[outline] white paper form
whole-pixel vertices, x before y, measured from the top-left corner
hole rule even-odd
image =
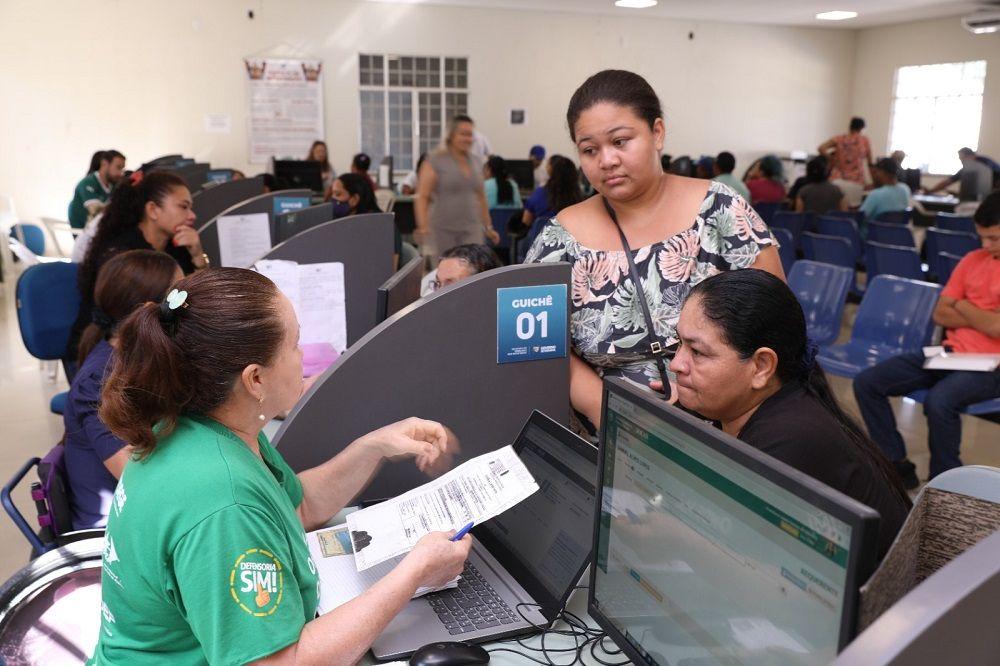
[[[254,213],[256,214],[222,216],[217,219],[217,229],[220,251],[220,262],[222,266],[229,267],[249,268],[255,261],[267,253],[271,248],[270,221],[267,213]]]
[[[946,352],[943,346],[924,347],[923,351],[926,359],[923,365],[925,369],[992,372],[1000,366],[1000,354],[976,353],[962,353]]]
[[[458,530],[470,522],[480,524],[531,496],[540,488],[510,445],[467,461],[439,478],[395,498],[349,514],[347,520],[353,543],[358,571],[362,571],[411,550],[420,538],[432,531]]]
[[[320,595],[318,609],[320,614],[327,613],[362,594],[389,573],[406,555],[393,558],[362,572],[357,570],[348,535],[346,523],[335,527],[321,529],[306,535],[306,540],[312,559],[316,566],[320,581]],[[457,587],[459,578],[457,577],[440,588],[421,587],[417,589],[414,598],[439,590]]]
[[[346,302],[343,264],[339,262],[305,264],[284,260],[260,260],[253,266],[256,270],[271,279],[293,304],[300,326],[300,344],[327,343],[342,354],[346,348]]]

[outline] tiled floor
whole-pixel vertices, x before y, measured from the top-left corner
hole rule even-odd
[[[14,275],[8,275],[0,290],[0,431],[3,435],[0,451],[0,481],[6,482],[29,457],[43,455],[62,434],[62,419],[49,413],[49,399],[57,392],[66,390],[66,383],[60,368],[58,380],[52,381],[37,361],[28,355],[21,342],[17,324],[13,288]],[[1000,466],[1000,425],[964,416],[963,458],[966,463]],[[901,430],[908,444],[911,459],[917,464],[919,474],[925,477],[929,458],[926,448],[926,425],[919,405],[895,400],[894,405]],[[0,515],[0,583],[27,562],[28,544],[5,515]],[[852,412],[857,413],[849,381],[831,376],[831,382],[838,397]],[[25,483],[14,499],[30,520],[34,520],[33,508],[28,499]],[[856,310],[856,306],[848,306],[842,339],[848,336],[850,319]]]

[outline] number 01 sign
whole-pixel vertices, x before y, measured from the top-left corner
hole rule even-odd
[[[562,284],[525,287],[503,288],[497,290],[497,362],[501,364],[515,362],[565,357],[567,352],[567,286]]]

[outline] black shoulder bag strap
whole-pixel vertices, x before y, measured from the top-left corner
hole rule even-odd
[[[616,214],[606,199],[602,196],[602,201],[619,234],[628,264],[630,277],[636,289],[636,299],[639,303],[646,323],[649,340],[649,347],[660,376],[663,387],[663,400],[669,400],[671,396],[671,389],[666,369],[665,359],[672,350],[665,347],[655,338],[655,329],[638,271],[633,258],[631,249],[625,236],[618,222]]]

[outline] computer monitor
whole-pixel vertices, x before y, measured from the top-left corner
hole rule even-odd
[[[376,319],[376,323],[380,323],[420,298],[422,271],[424,259],[421,255],[412,259],[395,273],[378,288]]]
[[[534,166],[530,160],[508,159],[506,163],[509,176],[515,180],[520,190],[533,191],[535,186],[534,179]]]
[[[281,214],[275,216],[276,233],[275,242],[280,243],[299,233],[334,219],[333,203],[331,202]]]
[[[310,189],[319,194],[324,191],[321,164],[315,161],[297,160],[277,160],[273,162],[274,169],[273,173],[282,188],[293,189]]]
[[[878,513],[867,507],[622,380],[605,381],[599,461],[598,505],[594,534],[595,562],[591,574],[588,609],[593,618],[636,664],[828,664],[854,636],[859,587],[875,566]]]

